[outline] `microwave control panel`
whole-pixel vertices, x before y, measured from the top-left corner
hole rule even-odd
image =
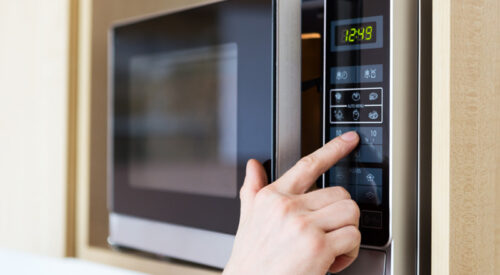
[[[384,247],[390,240],[390,160],[390,131],[391,59],[390,0],[325,0],[325,6],[324,93],[324,139],[325,143],[349,131],[356,131],[360,137],[360,143],[354,151],[325,174],[323,187],[341,186],[348,190],[361,209],[360,226],[363,246]]]

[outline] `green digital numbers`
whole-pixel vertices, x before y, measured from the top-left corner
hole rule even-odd
[[[349,43],[361,42],[366,41],[371,41],[374,37],[373,28],[375,27],[371,26],[358,26],[360,25],[353,26],[351,25],[344,29],[344,42],[348,44]]]
[[[366,26],[366,40],[369,41],[373,38],[372,32],[373,34],[373,28],[372,26],[368,26],[367,28]]]
[[[357,30],[356,28],[352,28],[350,29],[349,42],[355,42],[357,38],[356,36],[357,34]]]
[[[363,26],[362,28],[358,28],[357,32],[358,34],[358,39],[362,41],[363,40],[365,40],[365,29]],[[366,40],[368,40],[367,38]]]

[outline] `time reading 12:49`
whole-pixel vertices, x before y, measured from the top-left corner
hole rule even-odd
[[[363,24],[354,24],[341,26],[337,28],[337,37],[342,39],[338,39],[337,43],[347,45],[351,44],[370,43],[376,42],[376,23],[365,23]]]

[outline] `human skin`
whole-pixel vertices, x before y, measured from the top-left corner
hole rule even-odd
[[[317,151],[302,159],[280,178],[269,185],[263,166],[257,160],[250,160],[247,165],[244,184],[240,192],[241,206],[240,222],[231,257],[224,271],[223,275],[266,275],[323,275],[327,272],[338,272],[349,266],[358,256],[361,236],[358,227],[360,211],[357,205],[346,190],[340,187],[331,187],[306,193],[319,177],[341,159],[348,155],[358,145],[359,137],[355,132],[350,132],[333,140]]]

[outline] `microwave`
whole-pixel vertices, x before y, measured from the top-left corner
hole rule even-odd
[[[431,56],[430,21],[420,19],[430,17],[431,0],[227,0],[195,6],[116,23],[111,28],[109,38],[109,94],[108,173],[109,243],[114,246],[128,248],[223,269],[229,258],[239,220],[239,190],[242,186],[247,159],[253,158],[264,164],[270,183],[278,178],[298,160],[344,132],[356,130],[362,139],[357,149],[318,179],[317,188],[341,186],[347,189],[361,209],[360,228],[363,244],[358,258],[342,275],[430,274],[430,222]]]
[[[239,190],[243,182],[247,159],[253,158],[263,163],[271,180],[275,179],[294,164],[300,157],[300,114],[301,2],[297,0],[228,0],[116,23],[110,30],[109,171],[109,242],[114,245],[131,248],[215,267],[223,267],[229,258],[239,219]]]

